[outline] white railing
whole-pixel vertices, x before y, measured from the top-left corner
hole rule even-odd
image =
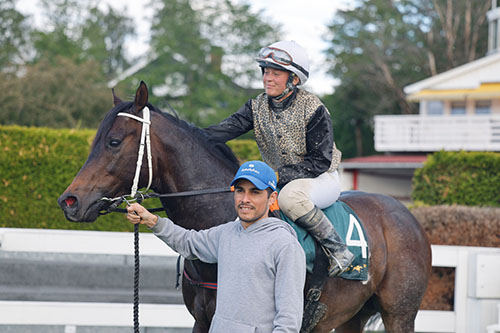
[[[454,311],[419,311],[415,324],[416,332],[445,332],[449,333],[486,332],[486,326],[500,322],[496,307],[500,299],[500,248],[491,248],[432,245],[433,260],[432,265],[436,267],[455,267]],[[115,303],[80,303],[0,301],[0,325],[65,325],[70,332],[74,326],[132,326],[132,305]],[[23,229],[0,228],[0,252],[6,251],[48,253],[96,253],[124,255],[133,255],[133,233]],[[187,328],[192,327],[194,321],[183,305],[156,304],[141,304],[140,314],[141,327],[172,327]],[[152,234],[141,234],[141,255],[176,256],[174,252]]]
[[[0,301],[0,325],[65,326],[65,332],[76,332],[76,326],[94,326],[133,327],[133,303],[57,302],[5,301]],[[132,232],[75,231],[61,230],[0,228],[0,252],[28,252],[40,254],[47,253],[82,254],[134,255],[134,237]],[[187,328],[192,328],[194,324],[194,319],[183,304],[147,304],[141,303],[139,307],[140,323],[142,328],[152,327]],[[178,257],[176,253],[151,233],[140,233],[140,250],[141,256],[147,256]]]
[[[488,326],[487,329],[487,333],[495,333],[500,332],[500,301],[497,305],[498,311],[498,322],[494,324]]]
[[[32,229],[0,228],[0,251],[21,252],[52,253],[75,253],[98,254],[123,255],[134,255],[134,236],[132,232],[79,231],[60,230],[48,229]],[[140,251],[141,255],[154,256],[177,256],[177,254],[154,235],[150,233],[140,233]]]
[[[115,303],[75,302],[40,302],[18,301],[0,301],[0,325],[52,326],[64,326],[66,331],[76,331],[75,327],[80,326],[103,327],[133,327],[133,304]],[[141,328],[155,328],[192,328],[194,324],[193,318],[189,313],[184,305],[178,304],[139,304],[139,320]]]
[[[375,123],[375,150],[382,152],[429,152],[443,150],[500,151],[500,115],[445,115],[435,116],[413,115],[379,115],[374,117]]]
[[[415,324],[415,332],[434,332],[453,333],[486,332],[488,325],[494,324],[500,320],[497,316],[496,309],[497,304],[500,300],[500,248],[432,245],[432,267],[450,267],[455,268],[454,311],[435,311],[423,310],[418,312]]]

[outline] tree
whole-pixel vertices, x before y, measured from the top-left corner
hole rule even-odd
[[[0,75],[0,88],[2,92],[0,96],[0,125],[7,125],[13,124],[28,126],[63,128],[94,128],[98,126],[106,111],[112,107],[111,91],[103,86],[104,79],[100,73],[98,64],[91,61],[79,64],[65,57],[58,56],[50,61],[41,61],[34,65],[27,66],[25,75],[19,77],[8,73]],[[3,77],[8,77],[8,81],[4,80]]]
[[[485,54],[487,34],[485,20],[487,0],[483,0],[474,6],[472,0],[462,1],[459,6],[450,0],[359,0],[351,9],[338,11],[329,27],[330,32],[328,39],[331,44],[327,51],[330,69],[330,73],[341,81],[330,101],[334,105],[344,107],[339,112],[349,114],[354,121],[354,128],[346,139],[356,142],[356,150],[344,151],[344,156],[362,155],[364,151],[372,151],[373,143],[373,130],[369,127],[375,114],[411,114],[417,111],[415,105],[407,102],[403,90],[404,86],[468,61],[473,57]],[[366,142],[370,142],[370,147],[365,150]],[[362,132],[362,136],[354,134]]]
[[[227,0],[203,1],[175,0],[155,0],[152,4],[156,9],[151,28],[151,52],[153,56],[146,67],[121,84],[120,88],[130,93],[136,89],[139,80],[144,80],[153,92],[152,102],[163,108],[167,107],[165,101],[169,101],[179,112],[182,117],[202,127],[219,121],[237,109],[250,97],[255,94],[255,90],[248,88],[259,75],[260,71],[254,61],[252,55],[256,54],[260,47],[277,39],[277,28],[264,22],[260,13],[252,14],[248,5],[236,5]]]
[[[19,12],[15,8],[16,0],[3,0],[0,4],[0,70],[4,71],[16,64],[22,63],[24,61],[30,28],[27,22],[27,17]]]
[[[108,5],[106,11],[102,11],[96,6],[90,7],[88,16],[83,23],[81,35],[78,40],[83,49],[82,57],[86,60],[92,60],[101,63],[101,69],[106,78],[110,79],[120,72],[127,68],[129,65],[126,55],[125,44],[126,46],[126,39],[135,35],[135,29],[131,18],[125,16],[119,13]]]
[[[42,0],[48,22],[46,29],[34,32],[33,41],[36,51],[35,63],[42,59],[52,59],[59,55],[72,59],[78,63],[82,63],[91,60],[100,64],[102,73],[109,79],[128,66],[124,46],[126,38],[135,35],[135,30],[132,20],[125,15],[120,14],[109,6],[104,10],[100,9],[95,1],[88,3],[75,0]]]
[[[29,126],[68,127],[97,127],[105,112],[112,106],[110,89],[106,87],[107,80],[128,65],[124,47],[125,39],[135,33],[130,19],[109,7],[101,10],[95,1],[88,3],[72,0],[42,0],[47,20],[43,29],[23,32],[24,18],[13,9],[13,0],[0,3],[0,13],[2,20],[0,27],[4,32],[1,37],[5,42],[0,45],[2,51],[0,59],[2,68],[0,72],[0,124],[15,124]],[[24,45],[30,52],[31,58],[25,58],[19,69],[7,71],[4,63],[18,57]],[[5,23],[10,23],[11,27],[3,26],[5,16]],[[21,39],[28,36],[32,39]]]
[[[79,58],[83,48],[77,43],[80,35],[82,19],[85,15],[84,7],[76,0],[41,0],[41,2],[46,19],[43,29],[34,31],[32,35],[32,40],[35,51],[35,56],[33,63],[46,60],[55,59],[58,55],[76,60],[84,60]]]
[[[450,69],[480,57],[484,56],[487,46],[487,38],[488,34],[486,21],[486,15],[492,2],[487,0],[464,0],[460,1],[444,0],[408,0],[403,2],[405,15],[421,27],[420,31],[423,49],[427,55],[427,66],[431,75]]]
[[[328,107],[331,114],[334,133],[334,138],[337,146],[342,152],[342,157],[347,158],[355,156],[369,155],[374,153],[372,130],[372,121],[366,114],[362,100],[368,96],[366,95],[373,92],[364,89],[362,81],[358,81],[350,84],[344,84],[337,87],[334,95],[323,96],[323,101]],[[379,96],[370,96],[375,99]]]

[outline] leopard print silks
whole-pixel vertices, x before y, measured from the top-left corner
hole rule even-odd
[[[257,144],[264,161],[267,163],[275,170],[284,165],[291,164],[296,164],[302,162],[306,152],[306,133],[307,125],[319,106],[323,105],[318,97],[306,91],[299,89],[297,93],[296,98],[288,108],[280,112],[276,112],[271,109],[268,103],[268,98],[266,94],[261,94],[252,100],[252,105],[254,125],[254,131]],[[341,158],[341,153],[336,147],[334,142],[333,147],[332,161],[329,170],[334,172],[338,168]]]

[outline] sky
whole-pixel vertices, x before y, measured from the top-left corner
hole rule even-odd
[[[235,3],[249,3],[253,12],[262,10],[266,19],[271,20],[282,25],[284,33],[281,39],[286,40],[293,40],[306,49],[310,60],[310,76],[305,88],[317,94],[328,94],[333,92],[336,81],[333,77],[327,75],[324,63],[325,59],[324,50],[329,46],[323,40],[327,30],[326,26],[330,23],[337,9],[345,7],[346,0],[313,0],[309,1],[297,0],[230,0]],[[149,1],[125,0],[101,0],[100,5],[110,4],[114,8],[122,10],[126,8],[129,16],[134,17],[138,34],[138,38],[131,43],[130,54],[137,57],[148,48],[145,40],[149,27],[146,18],[153,14],[144,7]],[[17,7],[22,13],[32,15],[37,25],[43,24],[39,16],[39,0],[19,0]]]

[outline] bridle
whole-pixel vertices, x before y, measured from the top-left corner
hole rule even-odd
[[[106,212],[116,211],[117,206],[124,201],[128,203],[139,200],[144,199],[144,195],[149,189],[152,183],[153,175],[150,130],[151,121],[150,118],[150,111],[146,105],[143,109],[143,118],[127,113],[121,112],[117,114],[117,116],[128,117],[133,119],[142,123],[142,128],[137,161],[136,164],[136,168],[130,194],[113,198],[102,197],[99,201],[108,201],[112,203],[120,202],[113,210]],[[148,170],[149,172],[148,185],[144,191],[138,191],[138,187],[141,169],[142,167],[144,153],[145,149],[147,153]]]
[[[152,183],[153,176],[151,143],[150,132],[151,118],[149,109],[146,105],[143,109],[143,118],[127,113],[121,112],[116,115],[133,119],[142,123],[142,128],[135,173],[131,189],[130,194],[112,198],[103,197],[97,201],[106,201],[111,203],[107,208],[98,214],[103,215],[113,212],[118,212],[127,213],[127,210],[118,208],[124,201],[128,204],[135,201],[140,202],[148,198],[156,198],[183,197],[226,192],[231,192],[231,187],[226,187],[186,191],[173,193],[161,194],[153,192],[147,193]],[[145,150],[147,154],[148,170],[149,177],[147,186],[145,190],[138,190],[139,179]],[[163,208],[147,209],[151,212],[163,211]]]

